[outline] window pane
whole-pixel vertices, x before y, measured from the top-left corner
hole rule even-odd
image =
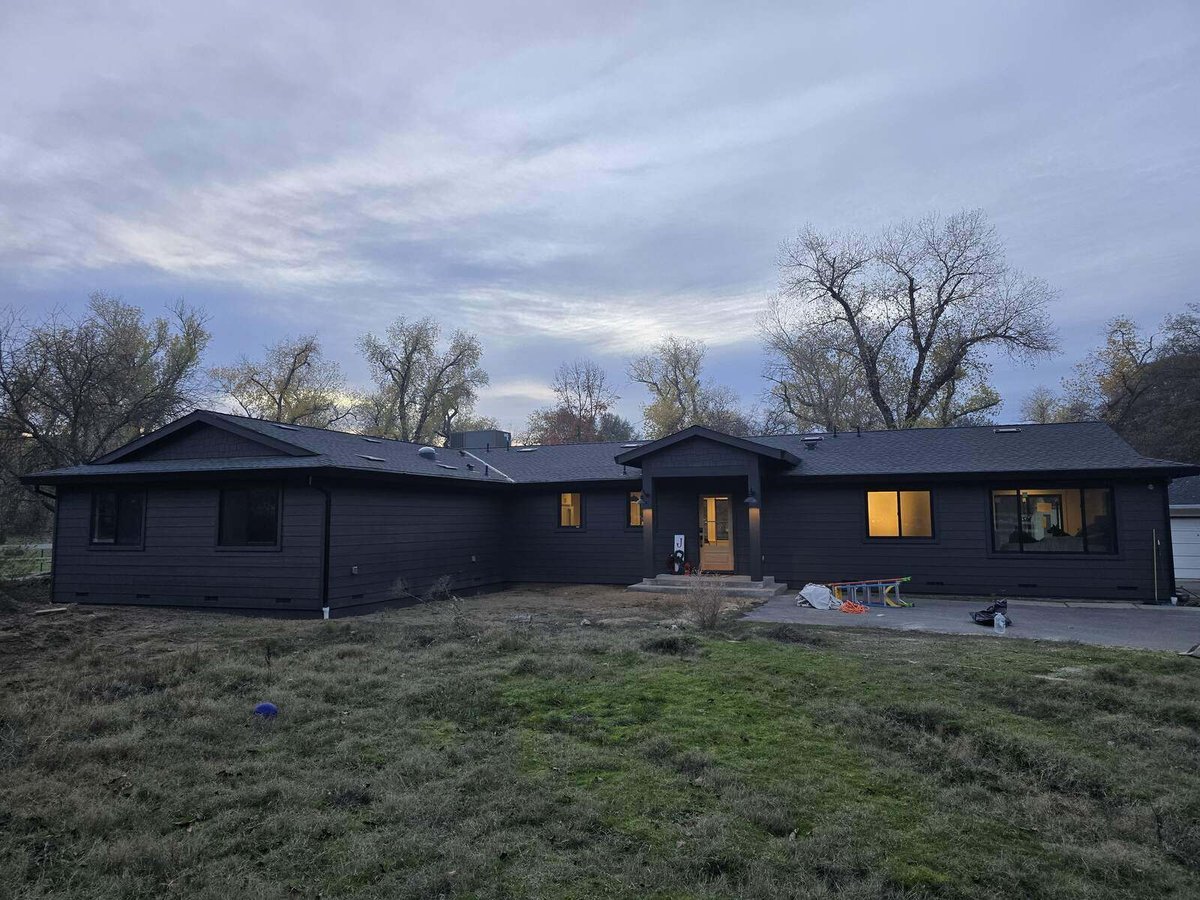
[[[642,526],[642,508],[638,501],[640,497],[640,492],[630,492],[628,500],[629,511],[628,512],[628,525],[638,527]]]
[[[278,541],[279,490],[274,487],[242,489],[228,489],[221,492],[220,505],[219,543],[224,546],[275,546]]]
[[[867,495],[868,517],[868,536],[873,537],[896,537],[900,536],[898,511],[897,506],[898,494],[894,491],[869,491]]]
[[[1085,552],[1082,524],[1081,492],[1077,489],[1033,489],[1021,491],[1021,526],[1025,544],[1023,548],[1024,552]]]
[[[1021,537],[1018,493],[1014,490],[993,491],[992,499],[993,511],[993,545],[995,550],[1001,552],[1021,552]]]
[[[246,535],[248,544],[271,545],[276,544],[278,533],[278,505],[279,491],[274,488],[260,488],[248,490]]]
[[[903,491],[899,493],[900,516],[900,532],[903,537],[932,537],[932,524],[930,492],[926,491]]]
[[[126,491],[118,493],[117,512],[117,524],[116,543],[123,545],[140,545],[142,540],[144,494],[140,491]]]
[[[241,546],[246,544],[247,504],[247,493],[243,490],[227,490],[221,492],[220,527],[220,536],[219,541],[222,545],[235,546]]]
[[[115,543],[117,535],[117,493],[113,491],[97,491],[93,496],[93,519],[91,541],[97,543]]]
[[[1106,488],[1084,489],[1084,529],[1086,534],[1087,548],[1090,553],[1115,553],[1115,532],[1112,511],[1111,491]]]
[[[561,493],[560,498],[560,527],[581,527],[581,506],[579,493]]]

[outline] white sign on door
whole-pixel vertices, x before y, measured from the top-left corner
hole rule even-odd
[[[676,534],[674,537],[674,551],[685,551],[685,538],[683,534]]]

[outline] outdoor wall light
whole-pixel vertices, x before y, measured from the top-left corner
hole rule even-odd
[[[744,501],[745,506],[756,509],[760,507],[760,502],[753,491],[751,491],[748,497]]]
[[[638,500],[636,501],[638,505],[643,511],[651,508],[652,504],[650,495],[648,493],[642,492],[639,496]]]

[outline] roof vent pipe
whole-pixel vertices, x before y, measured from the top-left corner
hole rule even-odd
[[[422,458],[428,460],[437,460],[437,453],[436,449],[430,446],[423,446],[418,451],[418,455]]]

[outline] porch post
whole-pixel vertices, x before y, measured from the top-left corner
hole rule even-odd
[[[648,579],[653,579],[658,574],[654,559],[654,536],[655,498],[653,492],[653,478],[643,470],[642,485],[642,495],[648,500],[642,509],[643,576]]]
[[[749,526],[749,536],[750,576],[752,582],[761,582],[763,578],[763,564],[761,544],[761,484],[759,464],[757,458],[747,476],[749,492],[747,499],[747,507]]]

